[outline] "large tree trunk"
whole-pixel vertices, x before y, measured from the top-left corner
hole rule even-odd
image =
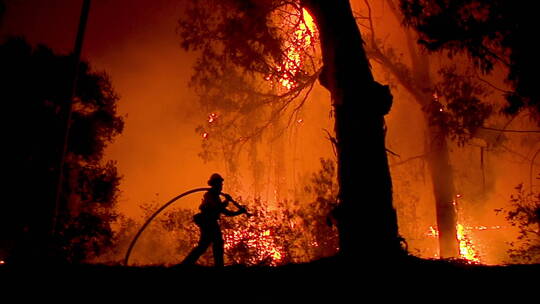
[[[439,250],[441,258],[455,258],[459,257],[459,244],[457,239],[456,224],[456,211],[453,203],[455,194],[452,169],[450,162],[446,136],[442,135],[436,126],[428,126],[429,138],[429,142],[427,147],[428,158],[428,162],[432,180],[434,197],[436,204],[436,215],[439,234]]]
[[[324,66],[320,81],[331,93],[335,115],[335,128],[338,158],[339,206],[336,214],[340,238],[340,253],[349,258],[382,258],[392,256],[401,250],[397,226],[397,218],[392,203],[392,187],[385,146],[385,128],[384,115],[388,113],[391,105],[391,96],[387,87],[382,86],[374,81],[367,58],[364,51],[363,42],[348,0],[303,0],[303,5],[311,13],[319,29]]]
[[[455,258],[459,257],[459,243],[457,239],[456,228],[457,221],[455,208],[453,203],[455,194],[453,172],[450,162],[450,157],[446,133],[437,125],[433,125],[429,124],[429,114],[426,110],[430,108],[429,104],[433,102],[432,96],[429,92],[433,87],[430,75],[430,65],[427,56],[420,54],[419,50],[410,30],[405,30],[412,66],[411,70],[414,83],[419,84],[406,86],[416,91],[413,95],[418,104],[422,107],[427,125],[428,133],[428,137],[425,149],[431,177],[435,202],[436,212],[436,217],[439,234],[439,253],[441,258]],[[397,11],[394,7],[393,10],[394,14],[399,18]]]

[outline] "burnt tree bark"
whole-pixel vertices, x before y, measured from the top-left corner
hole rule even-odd
[[[385,146],[385,126],[384,115],[388,113],[391,107],[392,97],[387,86],[382,86],[374,80],[364,48],[362,37],[355,20],[348,0],[327,1],[323,0],[302,0],[302,4],[314,18],[320,34],[321,47],[324,67],[319,80],[331,93],[334,111],[338,158],[339,206],[336,213],[340,238],[340,254],[347,258],[357,259],[370,258],[389,258],[401,252],[400,238],[398,234],[397,217],[392,204],[392,186]]]

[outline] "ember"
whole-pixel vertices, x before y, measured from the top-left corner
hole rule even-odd
[[[210,114],[209,115],[208,122],[211,123],[215,122],[215,121],[217,118],[217,114],[213,113],[212,113]]]

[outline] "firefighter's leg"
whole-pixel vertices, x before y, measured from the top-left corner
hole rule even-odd
[[[212,241],[212,237],[211,232],[208,231],[208,228],[201,228],[201,233],[198,245],[194,248],[182,262],[182,264],[187,265],[191,265],[195,264],[198,259],[199,259],[201,255],[203,255],[209,246]]]
[[[215,267],[223,267],[224,265],[224,242],[222,236],[221,229],[220,231],[219,225],[215,231],[214,230],[213,238],[212,243],[213,241],[213,251]]]

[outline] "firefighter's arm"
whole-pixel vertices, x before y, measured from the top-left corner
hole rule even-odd
[[[245,214],[249,217],[252,215],[247,212],[247,211],[245,207],[241,205],[232,198],[229,194],[223,193],[222,194],[225,198],[226,199],[224,203],[227,204],[230,202],[236,207],[238,208],[238,211],[234,211],[228,210],[225,207],[228,205],[224,205],[224,207],[222,213],[226,215],[227,216],[235,216],[243,214]]]
[[[246,213],[246,209],[242,207],[237,211],[233,211],[226,209],[228,208],[223,208],[222,213],[227,216],[235,216],[240,215],[244,213]]]

